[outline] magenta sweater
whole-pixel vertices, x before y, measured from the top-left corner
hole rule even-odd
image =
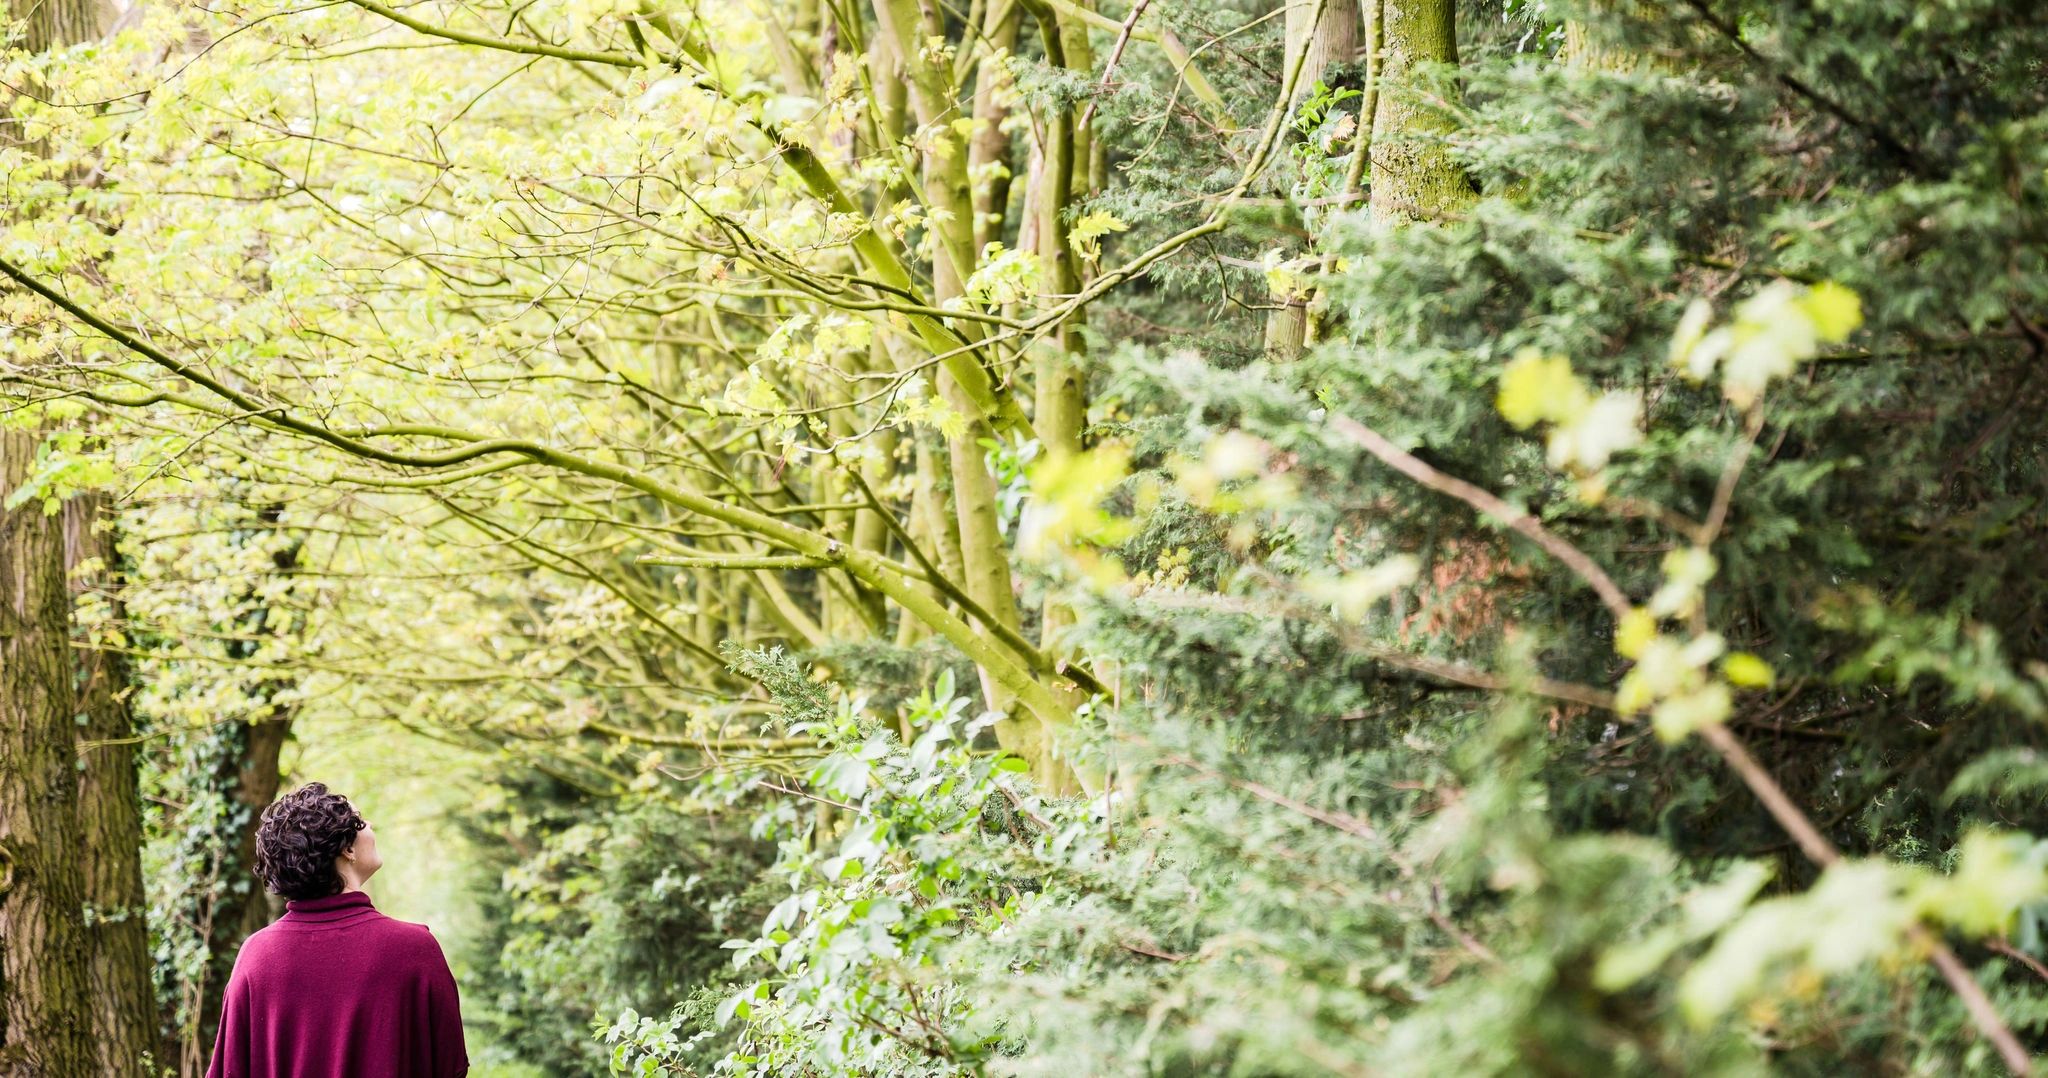
[[[468,1071],[456,986],[440,947],[425,926],[391,919],[376,911],[366,893],[352,892],[326,898],[289,902],[284,917],[246,939],[229,980],[208,1078],[457,1078]]]

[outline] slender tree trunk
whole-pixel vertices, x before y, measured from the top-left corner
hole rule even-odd
[[[142,826],[135,760],[134,723],[127,699],[131,684],[127,658],[119,651],[98,646],[103,641],[87,639],[77,653],[81,670],[77,707],[85,722],[79,741],[78,823],[82,844],[94,1036],[102,1074],[112,1076],[144,1075],[143,1058],[154,1050],[157,1031],[141,862]],[[114,627],[121,622],[115,568],[119,558],[112,535],[106,528],[107,498],[89,493],[72,498],[62,511],[66,556],[75,592],[104,592]]]
[[[84,883],[77,843],[74,664],[70,644],[70,595],[65,581],[62,521],[45,513],[39,498],[0,512],[0,1076],[90,1075],[93,1061],[87,934],[83,923]],[[0,498],[20,487],[32,473],[38,436],[29,431],[0,431]]]
[[[1070,107],[1046,114],[1030,184],[1033,241],[1045,271],[1045,290],[1055,296],[1074,295],[1083,287],[1083,266],[1069,239],[1071,209],[1088,184],[1087,134],[1077,115],[1081,109]],[[1039,350],[1034,365],[1034,422],[1044,460],[1054,463],[1083,451],[1088,402],[1083,312],[1075,312]],[[1052,25],[1040,27],[1048,58],[1056,65],[1084,74],[1093,67],[1085,30],[1071,25],[1075,20],[1059,19]],[[1040,646],[1053,656],[1065,655],[1058,638],[1075,620],[1071,607],[1057,594],[1047,594],[1038,613]],[[1073,769],[1049,737],[1042,758],[1032,762],[1040,780],[1049,790],[1075,790]],[[1069,708],[1081,705],[1086,694],[1064,681],[1053,688]]]
[[[1010,111],[999,102],[1012,81],[1005,66],[991,56],[978,60],[972,112],[976,125],[970,137],[968,163],[974,213],[975,252],[979,254],[989,242],[1003,239],[1012,178],[1010,135],[1001,128]],[[983,35],[988,50],[1007,52],[1015,47],[1022,5],[1000,2],[990,5]]]
[[[996,436],[966,388],[948,371],[939,378],[941,392],[951,409],[967,420],[960,433],[948,438],[954,514],[964,575],[957,579],[963,591],[993,617],[1013,629],[1020,625],[1009,562],[1009,550],[998,523],[995,481],[986,464],[982,442]],[[933,215],[928,225],[939,239],[932,261],[933,301],[941,306],[964,295],[964,283],[975,267],[973,215],[965,156],[956,145],[953,152],[924,154],[922,180],[923,195]],[[909,75],[910,98],[921,125],[941,130],[955,110],[951,70],[939,57],[919,47],[922,40],[943,36],[944,27],[936,6],[928,0],[874,0],[879,33],[892,36]],[[1044,742],[1039,716],[1019,713],[1015,699],[984,669],[980,676],[987,706],[1008,716],[996,726],[1001,744],[1028,759],[1040,759]],[[958,331],[970,340],[980,336],[975,323],[964,323]]]
[[[1312,93],[1318,84],[1331,81],[1333,67],[1352,61],[1358,52],[1361,21],[1359,0],[1322,0],[1320,15],[1311,22],[1317,7],[1316,0],[1287,0],[1284,56],[1286,65],[1301,64],[1292,98],[1295,106]],[[1275,307],[1267,313],[1262,352],[1269,358],[1284,361],[1300,357],[1309,342],[1309,299],[1290,290],[1287,295],[1271,297]],[[1371,123],[1371,117],[1360,117],[1360,128]]]
[[[1047,291],[1057,296],[1075,295],[1082,287],[1082,266],[1068,239],[1070,211],[1078,194],[1087,191],[1087,159],[1083,147],[1089,140],[1071,107],[1047,116],[1044,127],[1045,143],[1039,155],[1039,173],[1033,194],[1037,251],[1044,266]],[[1035,373],[1034,425],[1044,452],[1052,459],[1081,450],[1088,395],[1082,330],[1086,313],[1078,310],[1057,329],[1052,348],[1041,351]],[[1045,33],[1045,46],[1056,63],[1084,74],[1092,64],[1085,33],[1070,33],[1065,19]]]

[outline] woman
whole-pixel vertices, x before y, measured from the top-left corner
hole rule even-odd
[[[456,986],[440,947],[425,926],[390,919],[376,911],[362,885],[382,866],[373,831],[346,799],[313,782],[283,797],[264,811],[256,840],[256,872],[269,889],[289,900],[284,917],[246,939],[229,980],[208,1078],[454,1078],[468,1071]]]

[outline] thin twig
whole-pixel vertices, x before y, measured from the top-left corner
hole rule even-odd
[[[764,779],[755,784],[770,790],[800,797],[820,803],[848,810],[857,814],[863,810],[858,806],[813,794],[801,789],[782,786]]]
[[[1344,415],[1333,415],[1330,423],[1335,429],[1391,467],[1426,487],[1457,499],[1530,539],[1565,565],[1590,586],[1617,619],[1627,616],[1633,607],[1625,593],[1590,556],[1543,527],[1531,514],[1517,509],[1487,490],[1437,470],[1399,447],[1375,431]]]
[[[1759,402],[1751,408],[1745,420],[1745,433],[1739,445],[1732,453],[1719,480],[1709,514],[1696,533],[1695,543],[1701,547],[1710,547],[1718,536],[1726,521],[1734,493],[1763,425],[1763,408]]]
[[[1986,946],[1992,951],[2018,961],[2043,980],[2048,980],[2048,966],[2032,956],[2020,950],[2002,938],[1993,938],[1986,941]]]
[[[1256,782],[1223,774],[1183,755],[1169,755],[1162,762],[1180,766],[1250,794],[1259,799],[1284,808],[1379,846],[1404,879],[1422,883],[1413,864],[1366,819],[1354,815],[1326,810],[1290,797]],[[1425,892],[1425,913],[1437,926],[1473,955],[1490,964],[1499,965],[1498,956],[1474,937],[1455,925],[1441,909],[1441,888],[1437,881],[1429,880]]]
[[[1111,80],[1139,19],[1149,5],[1150,0],[1137,0],[1121,27],[1096,88],[1096,95],[1092,97],[1084,108],[1075,127],[1080,131],[1087,130],[1101,95],[1109,91]]]

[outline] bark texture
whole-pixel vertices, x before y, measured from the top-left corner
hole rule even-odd
[[[0,514],[0,1077],[93,1074],[92,1022],[88,1000],[88,945],[83,921],[84,885],[77,845],[74,666],[69,631],[71,598],[65,580],[62,523],[36,499]],[[37,436],[28,431],[0,431],[0,498],[21,486],[32,473]]]
[[[1457,62],[1454,0],[1385,0],[1383,12],[1384,42],[1382,81],[1372,128],[1370,205],[1374,221],[1383,225],[1430,218],[1472,200],[1472,189],[1462,169],[1449,155],[1446,138],[1452,126],[1426,99],[1414,82],[1414,71],[1423,64]]]
[[[79,648],[78,710],[85,723],[79,731],[78,824],[81,840],[93,1029],[100,1073],[109,1076],[143,1075],[145,1057],[153,1051],[156,1026],[141,863],[142,826],[135,761],[134,724],[127,697],[132,684],[126,657],[100,639],[84,639]],[[74,594],[98,596],[118,626],[121,612],[116,570],[118,556],[108,519],[108,499],[102,494],[84,494],[68,500],[62,512],[66,564]]]
[[[12,17],[26,19],[22,46],[31,54],[61,48],[97,38],[112,19],[108,5],[97,0],[10,0],[9,9]]]
[[[63,522],[35,499],[12,510],[0,509],[0,1077],[95,1074],[94,1027],[89,991],[89,943],[84,922],[85,886],[78,833],[76,747],[78,707],[70,632],[72,599],[67,585]],[[96,0],[9,0],[8,17],[23,20],[22,47],[34,54],[98,37],[107,12]],[[34,431],[0,430],[0,500],[32,476],[39,434]]]
[[[1328,82],[1330,67],[1350,62],[1357,56],[1362,19],[1359,0],[1323,0],[1321,12],[1312,24],[1309,19],[1316,13],[1316,0],[1288,0],[1285,18],[1286,57],[1290,64],[1297,55],[1303,55],[1303,66],[1295,86],[1294,97],[1297,102],[1307,96],[1319,82]]]

